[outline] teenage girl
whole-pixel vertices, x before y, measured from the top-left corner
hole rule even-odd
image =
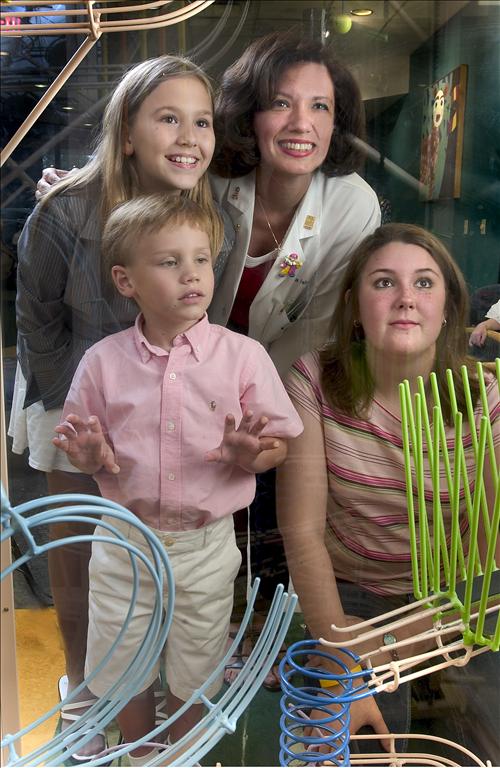
[[[431,370],[436,372],[447,438],[453,444],[454,436],[453,415],[445,370],[452,370],[459,411],[466,413],[466,400],[460,374],[462,365],[468,368],[476,430],[484,413],[474,366],[467,354],[465,330],[469,299],[464,278],[451,255],[437,237],[415,225],[393,223],[380,227],[356,249],[341,286],[341,295],[331,321],[337,335],[333,342],[295,362],[287,378],[287,388],[305,427],[302,435],[290,443],[287,461],[278,472],[278,519],[284,540],[289,568],[311,636],[337,640],[330,625],[348,626],[352,615],[367,621],[411,602],[413,595],[398,383],[407,379],[414,393],[420,375],[427,389]],[[402,685],[396,692],[354,702],[350,710],[350,734],[368,725],[377,733],[408,733],[411,729],[410,685]],[[496,461],[500,463],[500,400],[497,380],[488,374],[486,393]],[[471,490],[475,482],[476,464],[469,426],[464,425],[464,472]],[[447,531],[452,517],[448,490],[442,486],[440,502]],[[494,510],[495,488],[486,462],[485,493],[489,510]],[[467,547],[468,523],[463,496],[459,505],[461,536]],[[489,653],[474,660],[471,676],[484,673]],[[415,625],[399,628],[391,640],[402,640],[417,632]],[[486,538],[480,524],[478,540],[483,564],[486,553]],[[426,468],[425,497],[432,497],[432,480]],[[372,640],[381,647],[388,646],[385,636]],[[391,659],[388,647],[381,663]],[[476,677],[481,683],[489,677]]]

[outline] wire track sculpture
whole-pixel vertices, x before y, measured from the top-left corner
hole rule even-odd
[[[53,10],[53,2],[46,0],[28,0],[22,4],[31,10],[15,12],[16,24],[8,23],[12,13],[7,10],[0,12],[0,17],[2,21],[1,34],[6,37],[25,35],[33,36],[68,35],[86,35],[85,39],[73,56],[48,88],[25,120],[1,152],[0,159],[0,168],[5,163],[39,117],[102,35],[111,32],[121,32],[142,31],[162,28],[180,23],[203,11],[212,4],[215,0],[188,0],[175,10],[163,12],[175,0],[149,0],[145,2],[136,2],[130,0],[68,0],[65,4],[64,17],[72,21],[58,21],[62,14],[61,10]],[[54,23],[43,23],[45,17],[54,17]]]
[[[62,765],[69,757],[109,724],[127,701],[137,693],[149,675],[166,641],[173,614],[175,586],[172,572],[164,546],[137,517],[121,506],[102,498],[84,495],[49,496],[12,507],[2,490],[1,540],[9,539],[15,533],[24,537],[27,551],[1,573],[2,580],[21,565],[53,548],[80,541],[104,540],[103,536],[85,535],[51,541],[40,546],[36,542],[34,533],[39,526],[58,522],[75,522],[95,524],[95,515],[104,515],[99,523],[114,535],[113,543],[128,550],[134,575],[134,587],[127,619],[132,615],[137,596],[139,560],[144,566],[155,587],[155,600],[150,621],[140,652],[103,697],[97,700],[85,716],[27,755],[20,757],[20,739],[72,701],[102,668],[123,638],[127,629],[126,620],[113,646],[97,668],[75,691],[35,721],[14,734],[6,734],[1,743],[9,752],[8,766]],[[286,635],[297,601],[296,596],[287,594],[281,585],[277,588],[262,631],[249,657],[237,678],[214,704],[204,693],[221,674],[243,638],[251,618],[259,584],[256,578],[242,623],[233,643],[203,686],[195,692],[180,710],[138,741],[107,749],[86,764],[93,766],[103,765],[142,744],[156,745],[170,726],[191,705],[202,702],[208,712],[193,730],[172,746],[161,745],[164,750],[151,764],[194,765],[226,734],[234,732],[239,718],[254,697],[271,668]],[[147,557],[113,525],[113,520],[122,520],[140,530],[152,553]],[[165,584],[167,588],[168,602],[164,609],[162,597]]]

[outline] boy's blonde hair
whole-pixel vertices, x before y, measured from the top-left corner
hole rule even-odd
[[[102,196],[101,203],[101,221],[105,222],[111,210],[120,204],[140,194],[134,156],[124,155],[124,142],[127,132],[143,102],[159,85],[172,77],[195,77],[204,85],[213,103],[213,90],[209,79],[201,69],[187,58],[165,55],[139,63],[128,71],[117,85],[104,112],[101,132],[93,158],[82,168],[74,171],[50,190],[42,199],[41,204],[45,204],[53,196],[65,191],[81,189],[93,182],[99,182]],[[222,236],[223,226],[214,206],[208,178],[206,172],[192,190],[182,190],[181,195],[195,201],[214,213],[212,225],[214,239]]]
[[[213,213],[194,201],[180,195],[158,193],[153,195],[139,196],[120,205],[113,210],[105,225],[102,238],[102,254],[105,272],[109,275],[112,267],[116,265],[129,266],[133,260],[135,247],[140,238],[147,234],[155,234],[166,226],[174,227],[187,224],[206,233],[209,239],[212,259],[213,263],[222,245],[222,237],[214,235]]]

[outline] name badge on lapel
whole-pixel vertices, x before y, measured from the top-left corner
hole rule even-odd
[[[307,215],[304,222],[303,227],[303,228],[308,230],[312,230],[314,226],[316,217],[312,215]]]

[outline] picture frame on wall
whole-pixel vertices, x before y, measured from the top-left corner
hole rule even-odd
[[[462,64],[435,82],[425,90],[421,144],[420,180],[424,186],[420,197],[424,200],[459,198],[461,193],[461,178],[467,81],[467,65]]]

